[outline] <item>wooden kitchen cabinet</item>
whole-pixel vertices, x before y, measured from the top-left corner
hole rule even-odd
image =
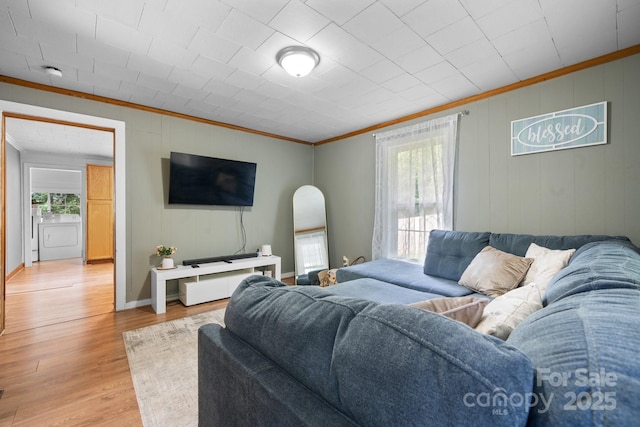
[[[113,261],[114,255],[114,224],[113,201],[113,168],[110,166],[94,165],[87,165],[87,242],[86,246],[87,254],[87,263],[109,261]]]

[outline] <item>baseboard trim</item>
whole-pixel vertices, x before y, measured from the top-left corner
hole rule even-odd
[[[25,269],[25,265],[26,264],[22,263],[21,264],[8,274],[6,275],[5,280],[5,281],[9,281],[10,280],[18,274]]]

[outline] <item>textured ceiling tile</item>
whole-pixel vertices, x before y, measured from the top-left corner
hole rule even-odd
[[[527,48],[519,50],[503,57],[504,61],[515,74],[520,81],[538,75],[560,68],[562,64],[555,48],[552,42],[541,42],[543,43],[528,46]]]
[[[41,22],[47,22],[52,26],[66,33],[73,33],[91,37],[95,36],[95,27],[97,17],[95,13],[76,8],[74,0],[58,0],[54,1],[46,0],[28,0],[29,8],[31,17],[35,20]]]
[[[105,45],[96,41],[93,37],[89,38],[90,37],[77,36],[77,52],[81,55],[88,57],[92,56],[99,59],[100,63],[108,63],[120,67],[125,67],[128,61],[129,53],[121,49]]]
[[[151,44],[148,55],[149,57],[166,64],[176,64],[177,66],[186,67],[190,66],[194,61],[198,55],[197,53],[191,50],[188,50],[176,44],[158,39],[154,39]]]
[[[127,81],[131,83],[136,83],[137,79],[140,72],[129,68],[124,68],[115,65],[111,63],[103,62],[99,59],[94,60],[94,73],[100,76],[106,76],[111,79],[114,79],[120,81]]]
[[[67,66],[62,68],[63,72],[69,65],[75,68],[91,71],[93,71],[93,58],[88,56],[80,55],[75,52],[61,49],[56,46],[50,45],[47,43],[41,43],[41,49],[44,61],[50,63],[56,62],[63,63]]]
[[[191,67],[191,70],[199,75],[207,78],[223,80],[231,74],[236,69],[228,65],[200,55],[194,62]]]
[[[501,57],[494,56],[474,63],[468,66],[461,68],[461,71],[466,78],[483,91],[487,91],[516,82],[517,78]]]
[[[379,0],[384,4],[398,16],[402,16],[408,13],[420,5],[425,1],[423,0]]]
[[[618,48],[621,49],[626,48],[638,43],[640,39],[640,4],[623,9],[619,12],[617,17],[618,37]]]
[[[226,18],[217,32],[218,35],[228,40],[233,41],[233,44],[240,44],[254,50],[259,46],[273,33],[272,29],[254,19],[235,10],[233,10]]]
[[[499,8],[503,7],[514,0],[459,0],[471,16],[474,19],[478,19],[494,11]]]
[[[153,36],[155,38],[185,47],[189,45],[199,27],[198,25],[193,25],[194,17],[184,13],[183,11],[176,11],[172,12],[150,7],[145,7],[138,28],[140,32]]]
[[[123,0],[115,1],[93,0],[76,0],[76,6],[81,10],[97,14],[109,19],[120,23],[133,29],[137,28],[144,6],[145,8],[146,2],[138,0]],[[162,0],[158,2],[153,2],[153,4],[158,4],[158,7],[163,8],[166,1]],[[57,2],[48,2],[52,4]]]
[[[394,63],[388,60],[384,60],[362,71],[362,75],[363,75],[375,83],[380,84],[404,73],[404,70],[398,66]]]
[[[195,73],[189,69],[174,67],[167,79],[172,82],[185,87],[191,88],[195,90],[201,90],[210,79],[206,77],[201,76]]]
[[[325,17],[339,25],[343,25],[344,24],[374,2],[374,0],[351,0],[347,1],[341,0],[307,0],[306,4],[325,16]]]
[[[36,58],[42,58],[42,55],[39,42],[31,38],[23,36],[7,35],[5,32],[0,39],[0,48],[4,49],[8,51],[13,51],[17,54]]]
[[[173,68],[173,66],[168,64],[162,63],[154,59],[144,55],[135,54],[131,54],[128,61],[127,68],[138,71],[145,74],[159,78],[166,79],[169,75]]]
[[[488,59],[499,59],[499,54],[491,43],[483,38],[470,44],[464,46],[446,55],[445,56],[446,60],[450,62],[454,67],[459,69],[474,63]]]
[[[519,0],[507,4],[503,7],[499,8],[477,20],[477,23],[479,27],[489,39],[493,39],[521,27],[543,18],[542,11],[537,0]]]
[[[427,37],[432,34],[460,20],[468,15],[466,11],[457,1],[447,0],[431,0],[424,3],[402,17],[403,21],[423,37]]]
[[[151,36],[143,34],[132,28],[110,19],[103,18],[99,16],[97,21],[96,30],[96,40],[107,45],[140,54],[147,54],[152,40]]]
[[[409,73],[414,74],[443,61],[442,56],[437,53],[430,45],[425,45],[412,52],[395,59],[396,63]]]
[[[499,53],[504,56],[532,45],[552,42],[552,38],[545,19],[540,19],[503,35],[499,36],[491,41]]]
[[[448,77],[448,76],[457,74],[457,70],[447,61],[443,61],[422,71],[414,74],[415,76],[426,84],[431,85],[435,82],[442,80]]]
[[[378,40],[385,38],[389,34],[395,32],[404,26],[404,23],[394,14],[381,3],[376,2],[358,14],[345,24],[343,27],[358,39],[368,44],[371,44]],[[379,24],[384,21],[384,25]]]
[[[395,77],[383,83],[383,87],[395,93],[399,93],[416,86],[421,84],[422,82],[418,79],[408,74],[405,73]]]
[[[434,33],[427,38],[427,42],[442,55],[446,54],[485,37],[470,17],[466,17]]]
[[[264,1],[244,0],[223,0],[226,4],[267,25],[279,11],[287,4],[289,0],[272,0]],[[212,0],[199,0],[202,1],[207,2]],[[181,2],[184,0],[176,0]]]
[[[451,100],[463,98],[471,95],[477,92],[478,88],[465,77],[461,74],[453,74],[444,79],[431,84],[433,88],[444,96]]]
[[[229,41],[205,29],[200,28],[189,45],[189,50],[200,53],[201,55],[221,62],[226,63],[239,51],[242,46],[241,44]]]
[[[31,17],[15,13],[17,14],[11,14],[11,18],[18,35],[19,36],[31,39],[35,41],[44,42],[58,45],[61,49],[76,50],[76,37],[74,33],[67,32],[65,29],[48,22],[44,22],[32,19]]]
[[[411,29],[403,26],[394,32],[388,34],[383,38],[376,41],[371,44],[373,48],[390,59],[395,59],[414,52],[425,44],[424,40]]]
[[[302,43],[305,42],[331,22],[325,17],[310,7],[297,1],[290,1],[269,23],[270,27]]]
[[[250,73],[260,76],[275,64],[275,58],[268,57],[246,48],[241,48],[228,63],[230,65]]]

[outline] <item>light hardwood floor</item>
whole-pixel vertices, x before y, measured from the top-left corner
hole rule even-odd
[[[38,270],[27,269],[14,277],[7,285],[6,306],[6,331],[0,338],[0,389],[5,390],[0,400],[0,426],[142,426],[121,332],[224,307],[228,299],[187,307],[176,301],[168,303],[166,314],[156,315],[150,306],[113,313],[112,264],[83,265],[79,260],[55,261],[58,265],[38,262]]]

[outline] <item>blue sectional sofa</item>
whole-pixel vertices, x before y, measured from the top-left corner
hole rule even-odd
[[[433,231],[423,270],[392,274],[403,266],[395,262],[377,261],[343,269],[338,285],[325,288],[310,286],[287,286],[273,279],[256,275],[244,281],[232,296],[225,315],[226,327],[210,324],[199,329],[199,421],[201,426],[305,426],[534,425],[633,425],[640,413],[640,360],[636,357],[640,342],[640,253],[627,239],[602,236],[539,236]],[[448,317],[406,305],[415,298],[472,294],[455,282],[479,251],[490,245],[523,257],[532,242],[555,249],[577,248],[568,266],[553,277],[544,296],[544,306],[517,326],[506,341],[479,332]]]

